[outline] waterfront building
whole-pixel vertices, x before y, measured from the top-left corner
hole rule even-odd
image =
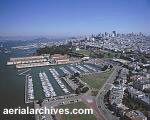
[[[51,57],[54,61],[56,64],[65,64],[69,63],[70,60],[69,59],[67,55],[55,54],[53,55],[51,55]]]

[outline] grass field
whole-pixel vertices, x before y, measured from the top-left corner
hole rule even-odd
[[[83,54],[85,56],[92,56],[90,55],[95,54],[90,50],[80,49],[79,51],[75,51],[76,53]]]
[[[118,53],[113,52],[111,51],[101,50],[96,53],[100,53],[104,55],[104,58],[119,58],[120,54]]]
[[[109,77],[113,71],[113,68],[112,70],[100,73],[98,73],[91,75],[85,75],[81,77],[81,80],[86,83],[91,87],[97,89],[101,88],[105,82]]]
[[[63,114],[62,116],[61,114],[61,119],[59,120],[97,120],[95,114],[89,114],[91,115],[83,114],[75,114],[77,115],[73,114],[69,114],[67,115]],[[80,108],[85,109],[89,108],[82,102],[77,102],[79,103],[75,103],[61,106],[59,107],[64,109],[68,108],[70,112],[71,111],[74,109],[82,109]]]
[[[77,53],[81,54],[85,56],[94,56],[92,57],[96,56],[94,57],[98,56],[95,54],[100,54],[104,56],[101,58],[119,58],[120,54],[119,54],[112,52],[108,51],[104,51],[100,50],[101,51],[95,51],[95,52],[91,50],[80,49],[79,51],[74,51]]]

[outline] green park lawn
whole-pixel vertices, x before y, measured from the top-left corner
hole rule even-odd
[[[95,54],[90,50],[81,49],[78,51],[74,51],[77,53],[81,54],[85,56],[92,56],[90,55]]]
[[[79,51],[74,51],[77,53],[81,54],[85,56],[89,56],[98,57],[99,55],[97,54],[101,54],[101,57],[104,58],[117,58],[121,55],[113,52],[103,51],[95,51],[95,52],[91,50],[80,49]]]
[[[112,70],[99,73],[98,73],[91,75],[85,75],[81,76],[81,80],[86,83],[92,88],[99,89],[102,87],[105,82],[109,77],[112,73],[113,72],[113,68]]]

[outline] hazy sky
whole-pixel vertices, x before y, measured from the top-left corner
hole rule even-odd
[[[139,32],[150,33],[150,0],[0,0],[0,35],[56,35],[60,36],[67,35],[79,35],[95,33],[103,32],[107,31],[108,32],[115,30],[118,32]]]

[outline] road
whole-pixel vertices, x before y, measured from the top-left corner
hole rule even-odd
[[[112,85],[113,82],[116,77],[117,73],[118,70],[119,72],[120,67],[119,66],[115,66],[114,69],[114,71],[113,72],[107,80],[105,84],[103,86],[99,91],[98,95],[96,97],[96,103],[100,113],[103,114],[105,119],[108,120],[119,120],[116,116],[112,115],[111,111],[106,108],[104,101],[104,97],[107,92],[111,89]]]

